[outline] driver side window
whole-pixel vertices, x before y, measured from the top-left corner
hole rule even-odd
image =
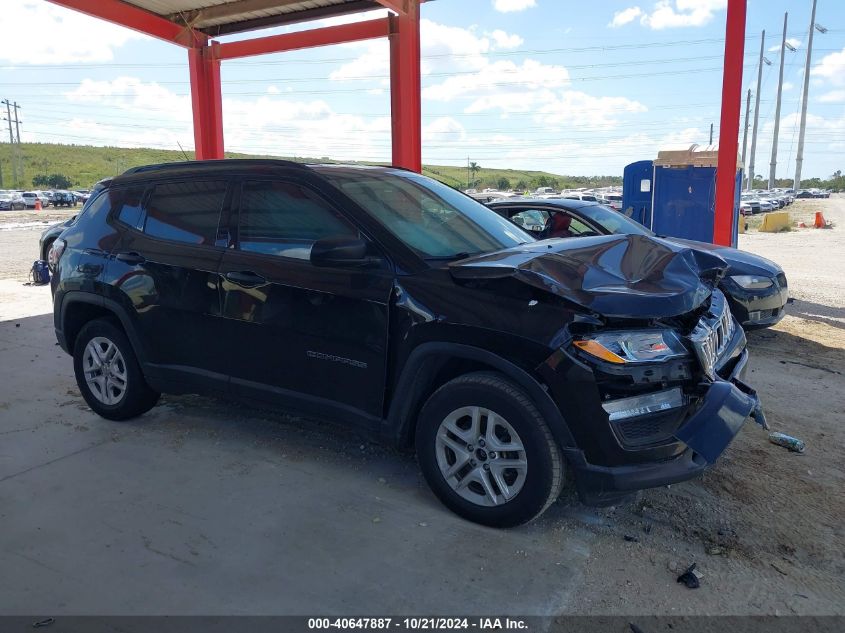
[[[549,214],[546,210],[533,209],[531,210],[523,210],[511,216],[511,221],[528,231],[532,233],[537,233],[543,231],[547,224],[549,218]]]
[[[574,236],[579,236],[583,234],[593,235],[595,232],[592,228],[587,225],[580,220],[571,216],[568,216],[572,218],[570,223],[569,230]]]
[[[248,181],[243,184],[238,225],[238,246],[240,250],[305,260],[309,260],[312,244],[322,238],[340,236],[358,237],[358,232],[348,221],[337,213],[312,191],[298,184],[279,181]]]

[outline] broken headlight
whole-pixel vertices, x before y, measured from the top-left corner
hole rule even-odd
[[[674,358],[686,357],[689,353],[673,329],[658,329],[656,330],[622,331],[604,332],[578,339],[573,342],[575,347],[589,355],[604,361],[617,364],[662,362]]]
[[[772,279],[766,276],[756,275],[734,275],[729,278],[744,289],[749,290],[765,289],[775,285]]]

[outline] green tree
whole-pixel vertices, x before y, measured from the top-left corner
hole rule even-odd
[[[469,168],[471,173],[472,181],[470,185],[471,187],[475,185],[477,181],[476,180],[476,174],[480,171],[481,167],[479,166],[477,162],[471,162]]]
[[[39,174],[32,178],[33,187],[42,187],[54,189],[69,189],[72,185],[72,181],[64,175],[55,173],[50,175]]]
[[[500,177],[497,182],[497,186],[498,190],[503,191],[507,191],[510,187],[510,180],[505,177]]]
[[[516,185],[516,190],[521,191],[525,191],[528,187],[528,185],[524,179],[520,179]]]

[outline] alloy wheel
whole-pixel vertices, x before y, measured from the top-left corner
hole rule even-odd
[[[119,349],[112,341],[105,337],[95,337],[90,340],[85,348],[82,362],[85,380],[93,396],[101,403],[107,405],[115,405],[119,403],[126,393],[128,377],[126,363]]]
[[[457,408],[440,423],[436,438],[436,458],[441,474],[452,490],[465,499],[477,505],[486,506],[498,506],[510,501],[518,495],[525,483],[528,467],[524,446],[519,436],[505,418],[489,409],[475,406]]]

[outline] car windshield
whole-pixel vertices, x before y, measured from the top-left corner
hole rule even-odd
[[[596,224],[613,234],[620,234],[654,236],[655,234],[644,226],[624,215],[608,207],[601,205],[588,205],[578,209],[578,212],[595,224]]]
[[[388,230],[425,259],[450,259],[499,250],[534,241],[534,238],[480,203],[433,179],[411,172],[371,170],[342,167],[322,166],[317,168],[321,174],[374,217]]]

